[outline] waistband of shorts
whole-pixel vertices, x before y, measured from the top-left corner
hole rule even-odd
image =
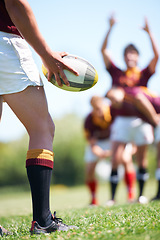
[[[117,116],[116,119],[128,120],[126,119],[131,120],[135,120],[144,121],[142,119],[136,116]]]
[[[1,31],[0,32],[0,38],[5,38],[3,37],[12,38],[17,38],[22,39],[22,37],[18,35],[14,34]]]

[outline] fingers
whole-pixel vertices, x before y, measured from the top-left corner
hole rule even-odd
[[[149,24],[148,23],[148,19],[145,15],[145,19],[144,17],[145,21],[145,23]]]
[[[115,11],[112,11],[111,15],[110,15],[109,19],[115,19]]]
[[[54,74],[55,78],[56,81],[59,86],[62,87],[63,85],[60,78],[59,74]]]
[[[76,71],[76,70],[71,67],[67,65],[64,65],[64,68],[69,71],[71,72],[77,76],[80,74]]]
[[[63,84],[63,82],[66,86],[70,86],[69,82],[65,74],[64,70],[67,70],[74,74],[78,76],[80,74],[77,71],[70,66],[65,63],[63,57],[69,54],[65,52],[56,53],[58,52],[53,52],[52,54],[52,58],[47,61],[47,63],[44,59],[44,64],[48,70],[48,81],[51,81],[53,74],[54,76],[56,81],[59,86],[62,86]]]
[[[70,85],[66,76],[63,70],[61,70],[60,73],[60,75],[62,79],[66,86],[70,86]]]
[[[66,76],[63,70],[60,70],[59,73],[54,73],[54,75],[55,79],[57,83],[61,88],[63,86],[62,81],[63,79],[63,81],[66,86],[70,86],[70,85]],[[51,71],[48,75],[48,81],[51,82],[53,75],[53,74]]]
[[[68,55],[68,53],[66,52],[60,52],[60,55],[63,59],[63,57]]]
[[[109,19],[110,27],[112,27],[117,21],[114,16],[115,16],[115,12],[112,12],[112,13]]]

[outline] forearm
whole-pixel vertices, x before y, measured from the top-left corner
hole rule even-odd
[[[54,73],[54,75],[56,80],[59,86],[62,86],[62,80],[69,87],[69,83],[67,78],[64,72],[62,71],[65,69],[71,72],[76,75],[78,75],[78,72],[73,69],[75,68],[73,68],[63,61],[63,56],[67,54],[63,52],[60,53],[52,51],[49,47],[42,35],[38,27],[35,17],[31,8],[27,1],[28,0],[4,0],[5,2],[6,8],[10,17],[17,28],[25,39],[36,52],[37,52],[48,71],[48,79],[50,82]]]
[[[102,147],[101,149],[98,145],[94,145],[90,148],[92,148],[92,152],[98,157],[101,158],[101,156],[102,156],[104,151],[103,151]]]
[[[105,65],[108,70],[108,66],[109,67],[111,62],[111,58],[109,52],[107,48],[108,44],[108,40],[112,27],[110,27],[108,31],[106,36],[102,45],[101,51]]]
[[[109,36],[112,28],[110,27],[107,33],[101,48],[101,52],[103,53],[106,49],[107,48]]]
[[[34,15],[32,10],[30,6],[26,0],[5,0],[6,8],[13,22],[20,32],[25,39],[41,57],[46,56],[44,55],[50,52],[49,48],[41,33],[39,29]]]
[[[151,32],[149,30],[148,33],[151,43],[154,54],[154,55],[157,59],[158,60],[159,55],[159,51],[154,39],[154,38]]]

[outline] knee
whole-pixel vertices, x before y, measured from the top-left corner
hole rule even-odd
[[[31,125],[29,129],[27,129],[28,131],[29,136],[33,138],[33,137],[39,139],[43,138],[47,138],[51,140],[53,140],[55,131],[55,126],[53,121],[50,115],[47,116],[49,117],[44,120],[39,119],[41,120],[35,122]]]
[[[117,169],[119,164],[121,163],[121,158],[116,154],[117,155],[113,155],[111,159],[112,167],[113,169]]]
[[[51,117],[52,116],[49,116],[48,125],[49,133],[52,139],[54,138],[55,130],[55,125]]]

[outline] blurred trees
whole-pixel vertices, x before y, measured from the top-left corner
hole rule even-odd
[[[56,128],[55,132],[55,136],[53,144],[53,150],[55,154],[54,161],[54,167],[53,172],[52,183],[69,185],[82,184],[84,180],[84,162],[83,158],[85,141],[83,135],[83,121],[78,117],[74,115],[68,115],[60,119],[55,121]],[[28,137],[27,135],[18,141],[7,143],[0,143],[0,186],[7,185],[13,185],[26,184],[28,183],[25,166],[26,154],[28,147]]]
[[[54,183],[70,185],[80,184],[83,183],[84,179],[84,148],[85,144],[83,128],[83,122],[81,119],[74,115],[68,115],[61,119],[62,120],[55,121],[55,125],[56,127],[55,132],[55,136],[53,144],[53,150],[55,154],[54,163],[53,179]]]
[[[27,182],[27,177],[25,169],[25,162],[27,149],[28,141],[27,136],[25,136],[19,141],[18,141],[7,143],[0,143],[0,186],[7,185],[13,185],[26,184]]]
[[[55,154],[54,161],[54,167],[53,172],[52,183],[56,184],[75,185],[84,184],[84,177],[85,173],[84,168],[84,150],[86,142],[84,138],[83,125],[83,120],[75,115],[67,115],[62,118],[55,120],[55,136],[53,144],[53,150]],[[26,134],[23,138],[18,141],[5,144],[6,143],[0,143],[0,186],[9,185],[24,185],[28,183],[25,166],[26,154],[28,146],[28,137]],[[156,150],[155,146],[151,145],[148,150],[149,168],[150,177],[154,177],[154,174],[156,166]]]

